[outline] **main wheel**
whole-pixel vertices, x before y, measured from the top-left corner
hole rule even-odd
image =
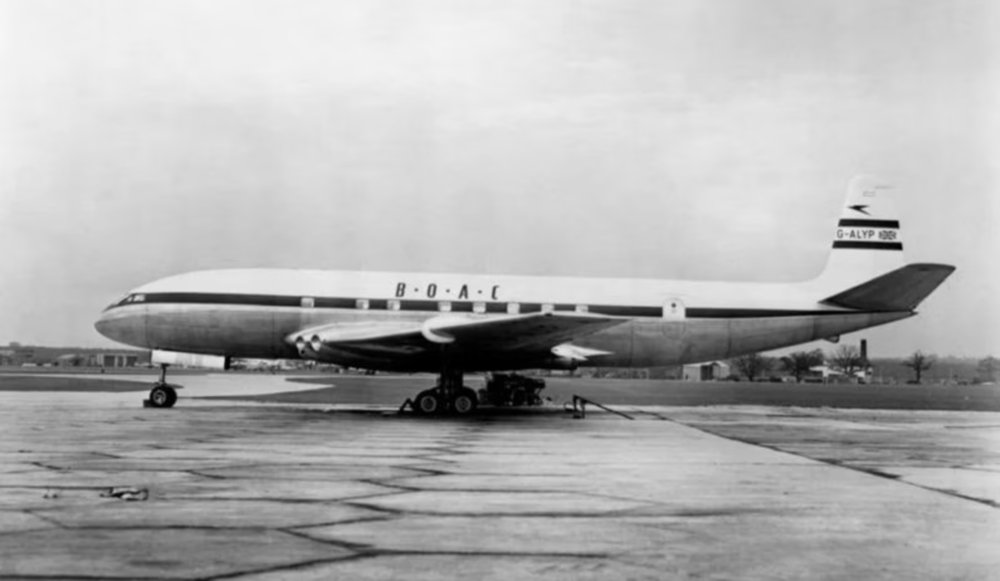
[[[149,400],[152,407],[159,408],[168,408],[173,407],[177,400],[177,395],[175,390],[168,385],[156,385],[151,389],[149,396]]]
[[[419,413],[428,415],[437,413],[441,411],[442,403],[441,399],[437,393],[432,390],[428,390],[417,395],[414,404],[414,409]]]
[[[461,388],[456,394],[452,402],[452,409],[456,415],[468,415],[474,413],[478,405],[478,398],[473,390],[466,388]]]

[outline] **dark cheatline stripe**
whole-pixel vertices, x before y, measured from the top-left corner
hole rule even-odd
[[[886,228],[894,228],[898,229],[900,226],[899,222],[895,220],[882,220],[860,219],[841,219],[837,225],[841,227],[863,227]]]
[[[858,241],[852,241],[838,240],[833,243],[833,249],[858,249],[879,250],[900,251],[904,249],[902,243],[896,242],[892,243],[884,242]]]
[[[144,295],[144,301],[137,303],[121,303],[111,307],[154,303],[236,305],[275,307],[302,307],[302,297],[295,296],[207,293],[153,293]],[[686,310],[686,318],[719,319],[856,314],[863,311],[754,309],[736,308],[705,308],[691,307]],[[661,318],[663,313],[662,306],[588,305],[588,312],[592,314],[633,318],[638,317]],[[312,297],[316,308],[357,309],[357,298],[321,297]],[[401,311],[437,312],[441,301],[421,299],[399,299]],[[486,313],[502,314],[507,312],[507,303],[502,301],[485,302]],[[452,312],[474,312],[474,301],[451,301]],[[519,303],[519,312],[524,314],[541,312],[543,303]],[[387,310],[390,299],[368,299],[370,310]],[[557,312],[574,312],[576,304],[556,303],[551,306]],[[845,242],[844,244],[874,244],[881,248],[893,245],[880,243]]]
[[[851,314],[857,314],[861,311],[806,310],[785,310],[761,309],[716,308],[688,308],[685,315],[689,318],[729,319],[740,318],[748,318],[806,316],[825,316]]]
[[[612,316],[631,317],[653,317],[660,318],[663,314],[663,308],[659,306],[648,307],[644,306],[620,306],[609,305],[605,306],[596,306],[590,307],[590,312],[596,314],[600,314]]]

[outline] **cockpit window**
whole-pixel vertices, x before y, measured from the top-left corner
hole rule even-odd
[[[145,294],[129,294],[125,296],[109,305],[105,310],[138,302],[145,302]]]

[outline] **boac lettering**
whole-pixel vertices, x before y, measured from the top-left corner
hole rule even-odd
[[[441,287],[438,283],[431,283],[427,284],[425,293],[421,293],[421,286],[414,286],[410,287],[406,281],[396,283],[395,298],[404,298],[409,294],[410,296],[423,294],[427,299],[435,299]],[[468,284],[463,284],[459,287],[456,298],[468,300],[473,292],[478,295],[485,295],[486,289],[470,289]],[[489,288],[491,300],[500,300],[499,295],[500,285],[493,285]],[[452,289],[448,287],[442,292],[450,298],[452,294]]]

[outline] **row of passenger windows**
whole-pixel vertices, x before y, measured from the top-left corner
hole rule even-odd
[[[401,300],[391,299],[386,302],[386,310],[397,311],[401,309]],[[473,302],[473,312],[479,314],[483,314],[487,312],[487,303],[483,302]],[[356,299],[355,304],[356,309],[366,310],[372,307],[369,299]],[[437,303],[439,312],[452,312],[452,301],[440,301]],[[520,303],[511,302],[506,304],[506,312],[509,314],[518,314],[520,311]],[[304,308],[315,308],[315,299],[310,297],[303,297],[300,305]],[[541,310],[543,313],[548,312],[552,312],[556,309],[554,304],[541,304]],[[589,310],[587,305],[576,305],[574,311],[584,313]]]

